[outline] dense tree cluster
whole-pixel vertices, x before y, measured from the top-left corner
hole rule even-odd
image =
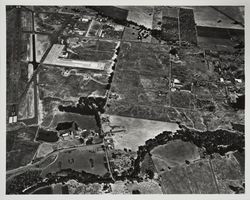
[[[11,180],[9,184],[7,181],[6,192],[6,194],[22,194],[25,192],[24,189],[37,183],[42,182],[42,178],[40,176],[41,170],[32,170],[34,171],[29,170],[23,173],[18,175]]]
[[[137,177],[141,170],[140,168],[140,164],[145,158],[146,154],[150,154],[150,151],[157,146],[165,144],[170,141],[179,139],[183,141],[190,142],[194,143],[198,147],[204,149],[204,155],[211,155],[218,152],[221,156],[230,151],[237,151],[240,153],[244,152],[245,146],[245,139],[244,135],[237,132],[231,132],[226,130],[222,130],[210,131],[201,132],[194,130],[187,129],[186,127],[181,127],[183,128],[174,133],[166,131],[156,136],[155,138],[147,140],[143,146],[140,146],[137,152],[137,158],[134,163],[134,169],[131,175],[133,177]]]

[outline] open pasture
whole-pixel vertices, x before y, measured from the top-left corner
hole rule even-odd
[[[105,165],[106,160],[104,151],[100,150],[97,151],[93,146],[93,149],[89,149],[79,148],[78,149],[66,150],[59,152],[56,161],[52,163],[49,167],[45,168],[42,172],[42,176],[46,176],[46,174],[50,173],[54,173],[59,171],[63,169],[67,169],[71,168],[73,170],[80,172],[84,171],[88,173],[92,173],[93,174],[102,176],[108,172],[108,171]]]
[[[113,126],[121,127],[119,128],[123,131],[117,131],[119,132],[114,131],[114,137],[113,137],[116,150],[117,149],[123,149],[125,148],[130,149],[133,151],[137,151],[139,146],[144,145],[145,141],[151,138],[153,138],[164,131],[174,131],[178,129],[178,125],[174,123],[163,122],[151,120],[140,119],[136,118],[124,117],[120,116],[110,115],[109,118],[111,128]]]

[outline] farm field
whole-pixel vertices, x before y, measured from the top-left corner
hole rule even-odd
[[[198,147],[197,147],[193,144],[188,142],[184,142],[180,140],[175,140],[177,141],[172,141],[164,145],[162,145],[158,146],[151,151],[153,161],[154,161],[156,168],[158,172],[164,171],[168,169],[168,167],[172,168],[173,167],[185,164],[186,160],[190,162],[199,159],[200,155],[199,157]]]
[[[234,43],[230,40],[228,39],[218,38],[202,36],[198,36],[197,38],[197,42],[199,46],[203,49],[208,49],[218,51],[226,51],[233,52],[234,50],[233,45],[234,47]],[[199,35],[199,28],[197,28],[198,33]]]
[[[21,26],[23,31],[32,31],[32,12],[26,10],[22,10],[21,13]]]
[[[59,171],[63,169],[66,169],[71,168],[71,169],[79,172],[84,171],[88,173],[94,174],[102,176],[106,174],[108,172],[106,167],[104,163],[106,162],[105,159],[105,155],[104,151],[101,150],[97,151],[94,149],[84,149],[77,148],[79,149],[67,150],[66,150],[59,152],[56,161],[52,163],[49,167],[43,170],[41,175],[44,176],[49,173],[54,173]]]
[[[162,39],[166,40],[168,44],[169,43],[174,43],[178,41],[179,41],[179,24],[178,20],[179,14],[178,12],[179,8],[173,7],[161,7],[161,17],[162,15],[161,24],[161,35]]]
[[[132,104],[128,102],[124,101],[111,102],[109,101],[107,105],[106,112],[107,114],[114,115],[129,117],[133,117],[136,118],[154,120],[168,122],[176,122],[177,120],[178,119],[173,119],[173,121],[171,121],[170,116],[171,113],[173,109],[169,107],[153,106],[149,106]],[[177,116],[179,115],[174,111]]]
[[[192,7],[194,9],[194,13],[195,21],[198,26],[205,26],[214,27],[242,29],[242,28],[243,27],[238,24],[234,24],[232,23],[233,21],[221,13],[217,11],[211,6],[196,6]],[[216,8],[233,16],[238,21],[244,24],[244,20],[243,17],[244,15],[242,11],[243,10],[241,6],[216,6]],[[221,20],[220,24],[217,20]]]
[[[113,52],[104,52],[94,51],[96,52],[86,50],[86,49],[79,47],[73,49],[74,53],[75,54],[72,54],[68,57],[69,59],[85,61],[90,61],[94,62],[99,61],[104,61],[111,60],[114,54]],[[72,66],[74,66],[73,64],[72,62]]]
[[[111,94],[108,103],[107,110],[108,114],[113,114],[115,110],[120,110],[118,115],[130,117],[135,117],[143,119],[154,119],[156,120],[160,118],[160,113],[157,117],[150,117],[150,110],[154,110],[151,115],[156,115],[158,107],[162,107],[162,111],[159,112],[163,113],[167,106],[169,106],[169,82],[168,78],[170,73],[169,66],[168,46],[161,46],[150,44],[123,42],[121,45],[121,49],[118,60],[119,59],[113,79],[111,87]],[[148,117],[145,118],[143,111]],[[134,113],[126,113],[130,111]],[[156,106],[154,107],[149,107],[150,106]]]
[[[100,129],[97,126],[96,121],[94,116],[77,114],[78,113],[61,112],[57,112],[54,116],[50,124],[47,128],[50,129],[55,129],[59,123],[65,122],[69,122],[73,121],[77,123],[78,127],[82,129],[82,130],[86,129],[91,130],[96,130]]]
[[[39,128],[36,138],[36,141],[43,142],[57,142],[59,138],[58,135],[59,134],[55,131],[48,131],[42,128]]]
[[[177,91],[173,92],[170,92],[171,104],[172,108],[173,107],[188,109],[194,109],[195,107],[194,102],[195,98],[191,93],[184,91]]]
[[[8,22],[6,28],[6,43],[7,47],[6,54],[6,63],[8,67],[6,68],[7,82],[7,93],[6,95],[8,104],[17,104],[20,100],[20,96],[24,90],[26,86],[27,82],[27,70],[28,72],[27,64],[21,61],[29,61],[33,58],[30,57],[30,34],[23,33],[21,32],[22,26],[21,19],[22,13],[20,10],[14,9],[12,13],[6,17]]]
[[[24,62],[20,62],[20,75],[18,85],[18,97],[21,97],[22,94],[25,90],[28,82],[29,74],[28,63]]]
[[[31,61],[33,61],[32,44],[33,46],[32,41],[32,34],[24,33],[22,33],[21,36],[21,60],[26,62]]]
[[[22,120],[34,118],[35,116],[35,100],[34,87],[36,87],[34,83],[34,82],[31,83],[26,93],[21,99],[19,105],[18,116],[18,120]]]
[[[195,47],[186,47],[188,48],[183,48],[178,50],[178,55],[180,58],[181,62],[177,63],[173,62],[171,71],[173,78],[176,78],[181,81],[181,83],[185,85],[186,84],[191,82],[195,79],[198,81],[206,81],[215,80],[214,75],[216,78],[216,74],[211,72],[205,62],[205,57],[203,51]]]
[[[53,116],[57,113],[59,112],[58,106],[62,104],[66,106],[67,105],[75,105],[76,102],[74,101],[64,101],[60,99],[56,98],[49,98],[51,97],[42,98],[42,96],[40,96],[38,111],[39,122],[41,123],[41,126],[46,127],[48,127],[53,119]],[[39,92],[41,92],[40,90]],[[39,95],[41,95],[40,93]]]
[[[197,44],[197,40],[196,26],[194,18],[194,14],[192,9],[184,9],[180,8],[179,12],[180,30],[180,35],[181,41],[186,41],[193,44]]]
[[[129,27],[125,27],[124,30],[122,39],[126,41],[138,41],[138,33],[139,31],[137,26],[130,25]]]
[[[37,6],[13,5],[6,7],[6,73],[7,77],[6,138],[6,194],[238,194],[245,193],[245,89],[245,51],[244,10],[243,6],[99,6]]]
[[[93,92],[97,92],[104,95],[106,91],[106,85],[101,84],[91,79],[84,79],[84,74],[88,72],[83,73],[79,70],[77,70],[77,73],[72,73],[68,74],[69,72],[67,68],[63,67],[47,66],[43,66],[39,74],[39,81],[40,99],[43,99],[47,97],[56,97],[61,99],[65,101],[72,101],[77,102],[79,98],[83,96],[87,96],[93,93]]]
[[[152,29],[153,16],[154,8],[153,6],[139,6],[141,7],[135,6],[118,6],[121,8],[128,10],[128,13],[127,20],[135,22],[138,24],[144,25],[146,27]]]
[[[164,16],[162,18],[161,35],[163,39],[169,41],[174,42],[179,41],[179,34],[178,23],[178,19],[176,18]]]
[[[20,127],[19,129],[12,131],[7,132],[7,138],[6,136],[7,141],[6,146],[7,147],[6,152],[6,166],[7,170],[18,168],[18,167],[27,165],[32,159],[39,145],[39,143],[34,141],[35,136],[38,128],[38,126],[31,126],[29,127]]]
[[[164,122],[134,118],[118,116],[111,115],[107,116],[109,118],[110,124],[105,125],[108,129],[113,127],[117,127],[115,129],[110,132],[114,132],[113,140],[114,140],[115,149],[123,149],[125,148],[130,149],[133,151],[137,151],[138,147],[144,144],[147,139],[153,138],[157,135],[164,131],[174,131],[178,129],[178,125],[173,123]]]
[[[90,38],[82,37],[69,37],[67,40],[68,47],[73,49],[71,50],[73,50],[79,46],[80,47],[81,47],[83,52],[85,51],[83,50],[90,51],[99,51],[110,52],[114,52],[116,47],[118,44],[118,42],[110,40],[91,39]],[[99,61],[97,60],[96,60],[94,61]]]
[[[153,20],[152,23],[152,29],[156,29],[159,30],[161,29],[162,21],[162,13],[163,15],[162,9],[164,9],[160,6],[154,6]]]
[[[103,14],[105,16],[112,17],[110,18],[121,20],[126,20],[128,14],[128,10],[125,9],[120,6],[89,6],[89,7],[98,12]]]
[[[47,167],[53,163],[57,158],[57,155],[55,154],[53,154],[51,155],[46,158],[45,159],[45,160],[34,166],[41,169],[42,169]]]
[[[193,193],[200,194],[213,194],[218,193],[215,182],[212,175],[210,166],[208,160],[201,160],[203,161],[198,161],[194,163],[184,167],[177,167],[173,168],[169,171],[167,171],[161,174],[161,181],[162,189],[163,193],[168,194],[195,194]]]
[[[36,158],[40,158],[44,157],[48,154],[54,151],[56,148],[55,144],[51,143],[46,143],[44,142],[40,144],[38,148],[35,156]]]
[[[233,193],[229,186],[232,185],[230,186],[242,187],[242,185],[245,181],[245,180],[241,171],[240,165],[236,159],[233,154],[229,154],[228,157],[222,157],[218,155],[215,155],[215,159],[211,160],[211,163],[213,167],[213,170],[218,181],[218,185],[219,187],[220,193]]]

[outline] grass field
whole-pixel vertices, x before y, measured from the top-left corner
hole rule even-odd
[[[67,169],[70,168],[74,170],[79,172],[84,171],[88,173],[90,173],[102,176],[108,172],[107,169],[104,164],[106,157],[105,159],[105,154],[103,150],[98,151],[89,149],[89,150],[83,148],[83,149],[77,148],[79,149],[67,150],[66,150],[59,152],[56,161],[48,167],[43,170],[42,172],[42,176],[44,176],[49,173],[54,173],[59,171],[63,169]]]
[[[215,183],[212,175],[210,166],[207,160],[202,160],[204,161],[199,161],[189,165],[190,166],[182,167],[176,167],[171,169],[171,171],[164,172],[161,176],[161,181],[162,189],[163,193],[168,194],[214,194],[218,193],[216,188],[216,184]]]
[[[22,30],[27,31],[32,31],[32,12],[24,10],[22,10],[21,13],[21,24]]]
[[[173,123],[163,122],[156,121],[152,120],[139,119],[135,118],[125,117],[110,115],[109,117],[110,123],[110,127],[115,126],[120,127],[117,129],[122,130],[117,132],[114,129],[114,144],[116,149],[123,149],[125,148],[130,149],[133,151],[137,151],[138,147],[139,146],[144,145],[145,141],[151,138],[153,138],[164,131],[174,131],[178,129],[178,125]]]
[[[159,173],[162,169],[167,170],[168,167],[172,167],[171,168],[176,166],[185,164],[186,160],[190,162],[199,158],[198,148],[193,144],[188,142],[185,142],[178,140],[167,143],[168,144],[162,145],[161,145],[155,148],[151,151],[152,157],[156,167],[156,168]]]
[[[152,29],[156,29],[160,30],[161,29],[162,19],[163,12],[162,11],[162,7],[160,6],[156,6],[154,7],[153,20],[152,25]]]
[[[34,90],[34,86],[35,88],[33,81],[29,88],[27,92],[22,98],[19,104],[18,119],[19,120],[31,119],[31,118],[35,117],[35,103]]]
[[[75,47],[79,46],[84,50],[89,51],[87,50],[97,51],[114,52],[115,49],[117,45],[117,42],[110,40],[101,40],[91,39],[80,37],[70,37],[67,39],[67,43],[68,43],[70,48],[75,49]],[[96,61],[98,61],[97,59]]]
[[[31,34],[23,33],[21,35],[21,43],[20,41],[21,47],[21,60],[24,61],[33,61],[32,46],[32,36]]]
[[[152,6],[118,6],[129,11],[128,13],[127,20],[129,20],[138,23],[136,24],[144,25],[146,27],[151,29],[152,27],[153,17],[154,7]]]
[[[50,37],[47,35],[36,34],[36,61],[39,62],[40,62],[42,57],[46,51],[49,47],[50,45]]]
[[[38,142],[34,142],[35,135],[38,127],[36,126],[32,126],[30,127],[25,127],[12,131],[7,132],[7,138],[6,136],[7,141],[6,146],[6,166],[7,170],[18,168],[18,167],[26,165],[31,161],[39,145],[39,143]]]
[[[56,149],[55,145],[51,143],[41,143],[38,148],[36,154],[36,158],[40,158],[44,157],[48,154],[52,152]]]
[[[107,16],[113,18],[113,19],[126,20],[128,14],[128,10],[124,9],[126,8],[122,8],[120,7],[119,9],[119,6],[91,6],[91,8],[92,8],[96,11],[103,14],[105,16]]]
[[[211,72],[205,62],[205,58],[202,50],[195,47],[191,47],[189,48],[185,48],[179,49],[178,54],[182,63],[173,63],[171,73],[172,71],[172,77],[177,79],[181,81],[182,84],[190,83],[191,81],[200,80],[208,81],[214,78],[215,74]]]
[[[194,13],[195,21],[198,26],[221,27],[226,28],[238,28],[242,29],[242,27],[238,24],[233,24],[233,21],[226,16],[209,6],[196,6],[192,7],[194,9]],[[216,8],[226,13],[231,16],[238,21],[244,24],[243,15],[244,17],[244,8],[243,10],[241,6],[216,6]],[[220,24],[217,20],[221,20]]]
[[[83,48],[79,47],[72,50],[77,54],[71,54],[69,57],[69,59],[77,60],[90,61],[94,61],[94,62],[98,61],[102,61],[111,60],[114,54],[113,52],[102,52],[94,51],[96,52],[86,50]]]
[[[116,94],[119,98],[115,99],[111,98],[107,101],[110,107],[107,107],[108,114],[120,115],[130,117],[135,117],[143,119],[153,119],[163,121],[168,119],[167,113],[164,114],[166,107],[169,106],[169,72],[170,74],[169,63],[168,46],[162,45],[161,46],[152,44],[141,43],[123,42],[121,45],[121,50],[119,55],[119,59],[114,76],[111,88],[112,94]]]
[[[193,44],[197,44],[197,37],[196,26],[194,18],[194,13],[192,9],[184,9],[180,8],[179,13],[179,17],[180,35],[181,41],[186,41]]]
[[[99,128],[97,126],[96,121],[94,116],[84,115],[77,114],[75,113],[62,112],[58,112],[54,115],[53,119],[50,124],[48,128],[53,129],[55,129],[56,128],[58,123],[66,122],[70,122],[72,121],[76,122],[80,129],[81,128],[82,130],[86,129],[95,130],[99,130]]]
[[[39,81],[40,98],[42,99],[46,97],[56,97],[61,99],[65,101],[78,101],[79,97],[83,96],[87,96],[93,93],[93,92],[97,92],[101,94],[105,94],[106,90],[105,85],[103,85],[92,80],[85,80],[83,77],[83,72],[82,74],[80,70],[79,72],[78,70],[76,74],[71,74],[67,76],[64,76],[64,74],[67,70],[67,68],[62,67],[48,66],[44,66],[42,70],[40,71],[39,76]],[[87,69],[85,73],[89,72]],[[92,70],[92,74],[94,73]]]
[[[125,27],[124,30],[123,36],[122,39],[128,41],[138,41],[138,27],[136,26],[130,25],[129,27]]]
[[[211,162],[217,181],[218,179],[218,184],[220,192],[223,193],[231,193],[234,191],[230,190],[229,185],[239,186],[243,185],[242,184],[245,180],[244,176],[241,171],[240,165],[236,159],[233,155],[234,154],[229,154],[228,157],[222,157],[218,155],[214,155],[217,157],[215,159],[211,160]]]
[[[178,19],[174,17],[165,16],[163,12],[162,21],[161,29],[162,33],[161,34],[163,39],[167,41],[171,41],[174,42],[179,41],[179,34],[178,23]]]
[[[123,101],[109,101],[106,108],[107,112],[105,113],[112,115],[116,115],[128,117],[132,117],[136,118],[154,120],[166,122],[178,122],[180,117],[176,110],[170,107],[164,107],[160,105],[156,106],[146,105],[133,104],[129,102]],[[173,114],[169,112],[174,112],[174,115],[175,116],[170,116],[173,115]]]
[[[38,110],[39,116],[39,120],[41,124],[41,126],[46,127],[48,127],[53,119],[53,116],[59,111],[58,106],[63,104],[63,105],[67,106],[68,105],[75,105],[75,102],[73,101],[64,101],[60,99],[47,97],[45,98],[42,97],[42,94],[40,94],[41,101],[40,99],[39,103],[39,107]],[[42,93],[41,91],[38,92]]]
[[[53,163],[57,158],[57,155],[55,154],[48,156],[46,159],[37,165],[35,166],[38,168],[42,168],[42,169],[47,167]]]
[[[21,63],[21,60],[26,60],[24,61],[30,60],[29,53],[29,34],[25,34],[21,32],[22,27],[21,26],[21,9],[15,8],[9,13],[6,13],[6,26],[7,24],[6,31],[6,43],[7,47],[6,56],[6,66],[7,86],[7,102],[10,104],[15,104],[19,102],[20,95],[23,91],[25,87],[27,82],[27,78],[25,74],[27,75],[27,69],[25,68],[25,64]]]
[[[194,109],[195,107],[194,108],[194,103],[193,103],[195,98],[194,95],[188,92],[184,91],[176,91],[174,92],[170,92],[171,104],[172,107],[183,108],[190,109]]]
[[[201,48],[205,49],[209,49],[217,51],[225,51],[234,52],[235,49],[233,48],[234,44],[233,43],[230,39],[216,38],[212,37],[198,36],[197,39],[198,44]],[[199,33],[198,29],[197,27],[198,35]]]

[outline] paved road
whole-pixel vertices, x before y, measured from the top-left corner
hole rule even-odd
[[[20,104],[20,100],[26,95],[29,88],[32,83],[33,81],[34,83],[34,97],[35,97],[34,101],[35,109],[34,107],[35,116],[34,118],[25,120],[19,120],[27,124],[37,124],[38,122],[38,95],[37,80],[37,76],[39,71],[42,66],[43,61],[44,61],[52,47],[57,41],[58,37],[65,28],[70,21],[72,17],[72,15],[70,18],[63,23],[61,29],[59,30],[51,36],[51,42],[50,46],[46,51],[42,57],[40,63],[35,62],[37,66],[37,67],[34,68],[34,71],[32,76],[26,86],[26,88],[22,94],[19,101]],[[33,24],[33,30],[32,30],[34,33],[34,19],[32,20]],[[33,52],[33,57],[37,55],[34,54],[34,51],[36,51],[34,47]],[[33,45],[35,48],[35,41],[33,38]],[[34,57],[33,64],[35,60],[36,62],[36,57],[35,59]],[[34,15],[31,16],[34,18]]]

